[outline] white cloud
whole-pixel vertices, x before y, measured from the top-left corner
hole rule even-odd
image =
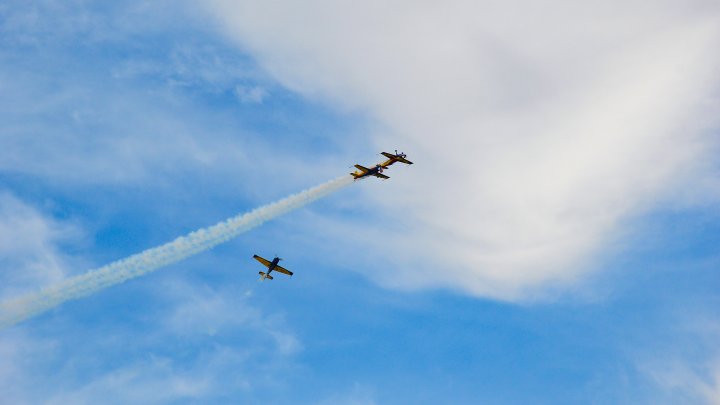
[[[88,404],[101,402],[119,404],[131,402],[136,403],[168,403],[181,400],[198,400],[208,395],[213,385],[210,376],[205,376],[202,372],[190,373],[174,369],[170,363],[161,359],[150,359],[133,365],[117,369],[97,376],[76,390],[61,390],[50,398],[46,398],[42,403],[51,404]]]
[[[208,171],[217,177],[231,175],[234,180],[246,173],[253,156],[262,155],[269,148],[254,140],[227,113],[198,102],[193,98],[232,96],[240,86],[245,90],[237,102],[261,102],[268,96],[255,67],[242,54],[209,37],[198,25],[184,2],[169,4],[134,2],[116,6],[87,4],[81,1],[61,2],[46,0],[29,6],[22,1],[0,8],[0,15],[5,23],[0,28],[0,87],[4,96],[0,103],[0,172],[26,175],[59,184],[115,184],[163,182],[164,177],[178,178]],[[264,168],[273,171],[277,164]]]
[[[257,86],[253,86],[251,87],[238,85],[235,89],[235,93],[239,100],[244,103],[261,103],[268,96],[268,92],[264,88]]]
[[[3,399],[16,404],[30,403],[60,404],[73,403],[157,403],[194,402],[211,403],[228,401],[255,402],[252,398],[268,390],[283,389],[289,384],[284,376],[292,376],[297,370],[294,355],[303,348],[294,333],[284,321],[281,309],[274,308],[269,313],[257,308],[250,295],[237,290],[236,284],[220,290],[212,289],[199,282],[181,282],[171,279],[152,286],[145,292],[147,311],[129,314],[121,323],[111,315],[95,322],[67,318],[54,320],[51,334],[38,333],[32,325],[19,326],[5,331],[0,339],[0,390],[5,394]],[[110,312],[118,309],[113,305]]]
[[[661,354],[659,358],[641,365],[639,369],[648,376],[655,385],[657,391],[655,395],[659,398],[664,398],[668,403],[673,402],[696,403],[701,402],[714,405],[720,404],[720,360],[716,358],[707,360],[701,364],[692,364],[686,359],[681,358],[669,359]]]
[[[0,336],[0,361],[0,388],[3,393],[3,400],[15,404],[28,404],[33,403],[26,394],[28,375],[25,370],[28,365],[39,358],[49,359],[57,349],[57,343],[43,337],[30,337],[19,331],[9,331]],[[36,392],[41,391],[38,387],[35,387]]]
[[[699,308],[692,309],[684,308],[673,314],[666,314],[664,321],[672,327],[670,332],[660,333],[638,346],[629,346],[625,348],[634,359],[638,371],[650,381],[652,389],[650,397],[661,403],[697,403],[720,404],[720,353],[717,349],[717,342],[720,335],[720,324],[715,314]]]
[[[204,335],[213,336],[224,331],[240,328],[252,330],[270,345],[275,345],[270,350],[284,356],[295,354],[303,347],[297,338],[283,327],[283,320],[276,315],[266,314],[262,311],[249,305],[247,301],[251,295],[251,289],[242,294],[235,290],[218,292],[205,287],[181,283],[175,283],[165,287],[165,292],[171,294],[178,303],[173,312],[164,322],[164,329],[172,331],[177,334],[190,335]]]
[[[720,7],[712,1],[629,1],[578,2],[559,0],[533,2],[461,1],[442,2],[387,1],[215,1],[210,8],[233,38],[283,84],[312,98],[324,100],[338,107],[366,110],[383,125],[383,134],[371,137],[378,149],[403,148],[417,164],[412,167],[392,170],[393,184],[368,196],[403,225],[385,234],[361,227],[351,232],[379,240],[380,257],[403,257],[390,281],[383,270],[375,275],[384,282],[403,287],[447,285],[477,294],[513,299],[541,292],[550,283],[571,281],[591,268],[587,261],[619,233],[622,220],[645,211],[692,178],[702,178],[716,140],[707,133],[717,122],[712,103],[718,89],[717,70],[720,65]]]
[[[316,403],[319,405],[329,405],[333,404],[342,405],[373,405],[378,403],[374,398],[376,396],[374,389],[355,382],[349,391],[336,394],[334,394]]]
[[[720,404],[720,362],[717,362],[714,368],[712,375],[712,380],[710,384],[706,385],[704,392],[706,397],[711,404],[716,405]]]
[[[89,353],[94,358],[90,361],[81,350],[73,350],[72,345],[78,339],[72,338],[65,342],[61,339],[33,336],[21,330],[7,334],[0,339],[0,357],[3,361],[0,372],[3,377],[0,386],[8,403],[23,404],[42,403],[46,404],[133,403],[165,403],[181,400],[191,400],[211,396],[213,390],[217,390],[217,367],[225,370],[240,363],[243,359],[235,352],[221,347],[214,350],[191,367],[185,364],[178,364],[167,358],[150,354],[126,360],[117,365],[117,361],[110,361],[111,367],[92,368],[95,372],[86,376],[87,370],[76,369],[80,363],[87,367],[105,358],[109,353]],[[93,338],[83,340],[86,346],[102,345]],[[72,357],[65,359],[59,358],[59,353],[70,353]],[[126,339],[132,336],[122,335]]]
[[[64,278],[75,258],[70,257],[61,250],[60,244],[75,243],[81,238],[82,233],[79,227],[71,223],[59,221],[26,204],[10,193],[0,191],[0,264],[4,270],[2,274],[2,295],[8,296],[49,284]]]
[[[168,173],[189,172],[204,168],[230,164],[236,169],[245,163],[245,151],[220,128],[221,135],[203,137],[209,126],[191,106],[162,95],[145,96],[136,87],[136,82],[128,81],[122,90],[113,90],[112,86],[100,80],[88,83],[69,78],[56,84],[51,77],[55,72],[49,71],[22,72],[13,67],[0,70],[0,84],[11,101],[0,103],[0,115],[6,118],[1,127],[0,171],[8,173],[21,173],[58,182],[101,184],[137,182],[160,177]],[[47,87],[54,87],[50,95]]]

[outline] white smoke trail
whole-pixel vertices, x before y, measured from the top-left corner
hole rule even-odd
[[[159,247],[153,248],[80,275],[68,279],[37,292],[13,300],[9,300],[0,304],[0,329],[10,326],[57,306],[66,301],[89,295],[108,287],[145,274],[209,249],[270,220],[328,195],[352,183],[353,177],[343,176],[243,214],[231,218],[212,226],[198,230]]]

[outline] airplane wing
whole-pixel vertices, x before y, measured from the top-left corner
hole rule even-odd
[[[294,274],[290,271],[281,266],[277,265],[273,270],[277,272],[283,273],[288,275],[291,276]]]
[[[396,156],[386,152],[381,152],[381,154],[391,159],[395,158]]]
[[[408,164],[412,164],[414,163],[404,158],[400,157],[397,160],[403,163]]]
[[[255,259],[264,265],[264,266],[269,267],[271,264],[271,262],[257,255],[253,255],[254,260]],[[277,266],[276,269],[274,270],[277,270]]]
[[[376,173],[373,175],[379,178],[385,179],[389,179],[391,177],[378,173]]]
[[[354,165],[354,166],[362,172],[365,173],[371,170],[358,164]]]

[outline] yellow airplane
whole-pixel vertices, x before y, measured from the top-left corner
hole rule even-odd
[[[389,179],[389,176],[382,174],[384,167],[379,164],[370,169],[362,166],[356,163],[355,167],[359,170],[352,173],[350,173],[354,178],[356,180],[369,176],[373,176],[384,179]]]
[[[414,163],[406,159],[406,154],[402,152],[398,153],[396,149],[394,154],[386,152],[380,152],[389,159],[384,162],[380,165],[384,168],[386,168],[396,162],[401,162],[409,165]]]
[[[276,257],[271,262],[257,255],[253,255],[253,258],[261,263],[268,268],[267,273],[261,271],[259,272],[261,281],[267,279],[271,280],[274,278],[269,274],[273,271],[276,271],[282,273],[292,276],[293,274],[292,272],[278,265],[279,261],[283,259]]]

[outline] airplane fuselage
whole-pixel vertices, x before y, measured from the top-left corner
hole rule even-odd
[[[273,259],[268,267],[268,269],[267,274],[269,275],[277,266],[280,260],[281,259],[277,257]]]
[[[260,272],[262,281],[263,280],[268,278],[271,280],[274,278],[271,276],[270,275],[274,269],[278,266],[280,259],[279,257],[275,257],[268,265],[267,268],[267,272]]]

